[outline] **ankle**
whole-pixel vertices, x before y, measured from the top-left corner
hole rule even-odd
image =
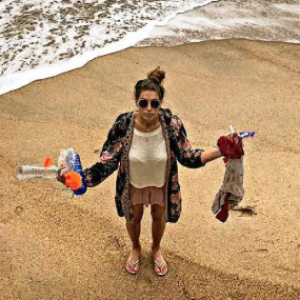
[[[141,249],[141,244],[139,243],[137,244],[133,244],[132,246],[132,250],[135,250],[140,251]]]
[[[153,253],[159,252],[160,250],[160,245],[153,245],[153,243],[151,248]]]

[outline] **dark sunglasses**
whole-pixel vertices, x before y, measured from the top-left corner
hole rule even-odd
[[[142,99],[138,101],[138,105],[142,108],[146,108],[148,105],[148,101],[144,99]],[[151,105],[152,108],[158,108],[160,105],[160,101],[156,100],[153,100],[149,101]]]

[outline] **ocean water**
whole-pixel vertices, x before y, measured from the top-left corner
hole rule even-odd
[[[153,45],[172,46],[186,43],[217,39],[236,38],[244,38],[256,40],[291,42],[300,43],[300,1],[252,0],[167,0],[160,1],[152,0],[54,0],[50,1],[34,0],[27,0],[22,3],[18,0],[0,0],[0,95],[16,89],[36,80],[51,77],[81,67],[94,58],[132,47],[141,47]]]
[[[173,46],[186,43],[233,38],[239,38],[264,41],[274,41],[296,43],[300,43],[300,0],[296,1],[280,1],[268,0],[260,1],[256,0],[252,1],[240,1],[228,0],[214,3],[179,14],[164,26],[157,26],[152,30],[147,38],[137,44],[137,46],[162,45],[167,46]]]

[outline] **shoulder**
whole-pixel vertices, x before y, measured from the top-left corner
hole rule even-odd
[[[173,114],[170,109],[166,108],[164,109],[162,108],[161,107],[160,112],[163,116],[166,122],[166,124],[170,125],[176,128],[178,128],[182,125],[182,121],[181,120],[178,116],[178,115]]]
[[[124,127],[125,126],[129,126],[131,120],[134,114],[134,111],[129,112],[123,113],[118,116],[114,122],[114,126],[120,126]]]
[[[118,137],[120,138],[124,136],[125,136],[131,122],[132,118],[134,115],[134,111],[130,111],[132,112],[128,112],[120,114],[115,120],[110,131],[110,132],[114,137]]]
[[[134,111],[130,111],[132,112],[126,112],[121,114],[116,118],[115,123],[119,122],[123,122],[127,120],[127,119],[131,119],[132,115],[133,115]]]

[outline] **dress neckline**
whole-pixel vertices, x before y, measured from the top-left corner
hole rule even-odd
[[[148,137],[150,136],[154,136],[158,134],[162,131],[162,127],[160,125],[158,128],[150,132],[144,132],[137,130],[139,129],[134,128],[134,134],[138,135],[139,136],[144,136]]]

